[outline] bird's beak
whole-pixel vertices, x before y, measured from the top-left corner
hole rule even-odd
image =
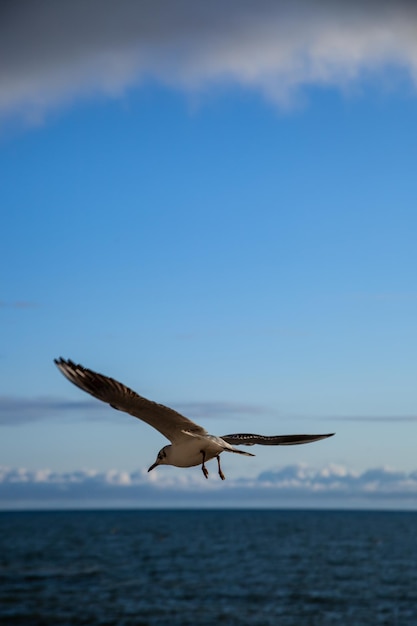
[[[150,466],[148,470],[148,472],[149,472],[154,469],[154,468],[158,466],[158,462],[156,462]]]

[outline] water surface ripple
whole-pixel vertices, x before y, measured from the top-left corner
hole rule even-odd
[[[156,626],[169,624],[173,626],[224,624],[230,625],[289,626],[365,625],[410,626],[417,624],[417,513],[316,511],[109,511],[0,513],[0,623],[11,625],[50,625]]]

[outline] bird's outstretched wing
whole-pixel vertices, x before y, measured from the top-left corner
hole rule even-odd
[[[93,371],[71,361],[60,358],[53,361],[65,377],[76,386],[100,400],[109,404],[114,408],[125,412],[142,420],[160,432],[172,442],[189,437],[184,431],[199,434],[206,434],[206,430],[174,410],[165,406],[146,399],[116,380]]]
[[[292,435],[270,436],[266,436],[255,434],[247,434],[244,433],[240,434],[223,435],[221,438],[231,445],[253,445],[257,444],[264,445],[292,445],[308,443],[327,438],[334,435],[334,433],[329,434],[309,435]]]

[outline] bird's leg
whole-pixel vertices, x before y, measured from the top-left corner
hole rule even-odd
[[[204,475],[207,480],[209,475],[209,474],[207,469],[205,465],[205,451],[203,450],[201,450],[202,458],[202,470]]]
[[[222,480],[225,480],[225,476],[222,471],[220,464],[220,455],[217,455],[216,460],[217,458],[218,466],[218,471],[219,475]]]

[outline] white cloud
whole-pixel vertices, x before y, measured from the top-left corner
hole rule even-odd
[[[0,22],[0,114],[19,114],[36,121],[49,109],[63,102],[96,94],[115,96],[149,78],[186,90],[204,89],[213,84],[238,84],[261,92],[276,102],[287,105],[301,85],[329,85],[344,88],[361,78],[392,65],[406,72],[413,82],[417,83],[417,4],[410,2],[341,2],[298,0],[287,1],[265,0],[254,2],[242,0],[199,2],[188,0],[172,3],[156,0],[138,2],[134,0],[98,0],[63,2],[40,0],[35,3],[17,0],[4,6]]]
[[[258,506],[277,507],[293,506],[322,507],[357,507],[372,508],[380,506],[416,508],[417,486],[417,471],[411,472],[398,471],[388,468],[375,468],[360,472],[338,465],[330,465],[317,469],[304,465],[289,465],[262,473],[255,479],[218,480],[215,471],[207,482],[197,468],[175,472],[170,468],[161,468],[149,474],[143,469],[132,472],[113,470],[102,472],[94,470],[80,470],[60,473],[47,469],[40,470],[0,467],[0,500],[2,508],[69,506],[117,506],[144,507],[155,506],[178,507],[222,506],[227,507],[239,506],[254,507]]]

